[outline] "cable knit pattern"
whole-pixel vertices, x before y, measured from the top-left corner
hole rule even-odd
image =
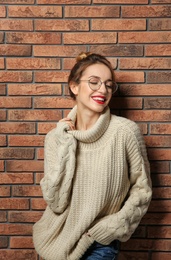
[[[54,140],[50,140],[50,133],[47,137],[45,141],[45,175],[43,179],[42,179],[40,183],[42,190],[44,198],[47,203],[54,212],[59,213],[63,212],[67,206],[69,202],[69,198],[71,195],[72,182],[74,174],[75,168],[76,139],[71,135],[67,134],[67,130],[69,130],[69,126],[64,122],[60,122],[54,132]],[[54,142],[53,148],[49,145],[51,141]],[[55,154],[55,159],[54,157]]]
[[[45,175],[41,182],[41,186],[44,198],[48,205],[41,219],[33,226],[33,239],[36,250],[45,260],[79,260],[86,250],[95,240],[103,245],[108,244],[113,240],[117,239],[124,241],[128,240],[137,227],[148,208],[151,198],[152,193],[149,166],[144,141],[136,124],[130,120],[110,114],[109,108],[106,108],[92,128],[85,131],[76,130],[72,131],[69,130],[66,123],[61,122],[57,124],[57,128],[48,133],[45,140]],[[74,107],[68,116],[74,121],[76,120],[77,107]],[[87,230],[92,237],[86,235]]]

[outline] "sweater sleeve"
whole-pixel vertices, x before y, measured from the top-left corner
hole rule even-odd
[[[102,219],[94,226],[88,231],[91,236],[98,242],[102,244],[108,244],[113,240],[117,239],[123,242],[128,240],[134,232],[140,222],[142,218],[146,213],[150,203],[152,194],[149,162],[148,162],[144,140],[141,135],[140,131],[138,127],[134,122],[130,122],[123,130],[127,132],[127,139],[125,147],[126,147],[127,159],[129,170],[130,188],[126,198],[125,202],[122,207],[119,211],[111,215],[107,216]]]
[[[76,140],[72,135],[67,133],[67,127],[66,123],[60,122],[57,127],[48,133],[45,138],[44,153],[44,176],[40,183],[43,194],[44,199],[47,203],[50,208],[55,212],[60,214],[64,211],[69,203],[72,187],[72,182],[74,174],[75,168],[75,162]]]

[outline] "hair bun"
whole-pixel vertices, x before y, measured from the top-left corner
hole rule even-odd
[[[77,56],[76,61],[78,62],[86,58],[92,54],[91,52],[82,52]]]

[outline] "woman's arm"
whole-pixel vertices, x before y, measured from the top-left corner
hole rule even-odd
[[[47,134],[45,139],[44,154],[44,176],[40,183],[42,190],[44,198],[48,205],[54,212],[58,213],[62,213],[66,208],[70,201],[70,196],[75,168],[75,162],[76,140],[72,135],[67,133],[68,124],[64,122],[59,122],[56,129],[54,129]]]
[[[92,236],[97,242],[104,244],[108,244],[112,241],[116,239],[123,241],[127,241],[131,236],[139,224],[142,218],[147,211],[149,204],[151,200],[152,192],[151,186],[150,171],[144,141],[140,133],[138,126],[132,121],[131,126],[124,130],[128,131],[127,136],[126,149],[129,168],[129,172],[130,184],[131,186],[125,202],[121,209],[116,213],[108,216],[101,220],[93,227],[87,233]]]

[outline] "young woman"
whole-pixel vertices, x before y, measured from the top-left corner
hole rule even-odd
[[[122,117],[111,115],[108,105],[113,93],[117,90],[113,69],[109,61],[101,55],[88,53],[82,53],[78,57],[75,65],[71,71],[68,82],[70,93],[76,104],[67,117],[58,122],[57,127],[48,133],[45,140],[44,177],[40,182],[44,198],[47,203],[47,207],[41,219],[33,227],[33,239],[37,252],[46,260],[115,260],[118,254],[118,241],[127,241],[136,229],[147,210],[151,199],[151,185],[149,167],[145,146],[138,127],[134,122]]]

